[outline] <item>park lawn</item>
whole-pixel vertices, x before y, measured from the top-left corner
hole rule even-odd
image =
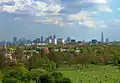
[[[78,83],[79,80],[82,80],[82,83],[120,83],[120,69],[114,68],[113,67],[109,65],[105,66],[100,66],[98,67],[94,65],[94,66],[89,65],[89,68],[79,69],[79,72],[77,69],[67,66],[60,66],[60,68],[56,71],[62,72],[64,76],[68,77],[72,79],[73,83]]]

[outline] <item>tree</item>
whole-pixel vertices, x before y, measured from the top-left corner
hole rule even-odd
[[[84,55],[79,55],[75,57],[75,60],[77,64],[82,64],[82,67],[84,65],[86,67],[89,60],[89,58],[88,54],[82,54]]]
[[[0,51],[0,67],[1,69],[5,67],[6,65],[6,59],[4,51]]]
[[[43,63],[44,63],[40,56],[36,54],[37,55],[33,55],[29,60],[29,66],[28,64],[29,69],[36,69],[42,67]]]
[[[24,66],[23,64],[19,63],[17,65],[10,69],[9,70],[9,71],[5,73],[2,81],[4,83],[19,83],[23,81],[22,78],[28,71],[27,70]]]
[[[18,62],[23,62],[24,57],[25,57],[24,53],[24,49],[20,47],[17,47],[12,57],[15,59],[17,59]]]

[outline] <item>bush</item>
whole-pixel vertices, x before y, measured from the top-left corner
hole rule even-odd
[[[45,74],[41,75],[39,79],[39,83],[53,83],[54,81],[53,77],[49,74]]]
[[[12,77],[10,78],[4,78],[2,81],[2,83],[20,83],[20,81],[16,78]]]
[[[65,77],[63,78],[59,78],[55,80],[55,83],[72,83],[71,79]]]
[[[3,75],[1,71],[0,72],[0,83],[2,81]]]
[[[52,72],[52,76],[56,79],[57,78],[62,78],[63,76],[63,74],[59,72]]]
[[[25,74],[22,79],[23,79],[24,82],[28,81],[26,82],[28,82],[32,80],[32,81],[36,81],[36,83],[39,79],[41,75],[41,74],[46,73],[46,71],[42,69],[38,68],[39,69],[33,69]]]

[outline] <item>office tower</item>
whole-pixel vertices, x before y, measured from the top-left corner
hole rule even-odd
[[[36,38],[36,43],[40,43],[40,38]]]
[[[50,38],[48,38],[48,43],[51,44],[52,44],[52,39]]]
[[[42,34],[41,37],[41,43],[44,43],[44,38]]]
[[[75,39],[71,39],[71,43],[75,43],[77,41]]]
[[[106,37],[106,43],[110,42],[109,41],[108,37],[107,39]]]
[[[63,39],[62,38],[58,38],[57,40],[57,44],[61,44]]]
[[[57,45],[57,39],[55,38],[52,39],[52,44]]]
[[[54,40],[56,37],[55,33],[53,36]]]
[[[23,38],[21,39],[23,44],[26,44],[27,41],[25,37],[21,37]]]
[[[67,41],[66,39],[67,43],[70,43],[71,42],[71,38],[69,37],[67,37]]]
[[[18,39],[18,44],[21,45],[22,45],[22,39],[20,39],[22,38]]]
[[[101,38],[101,43],[105,42],[104,41],[104,35],[102,31]]]
[[[13,37],[13,44],[16,45],[17,43],[17,37]]]
[[[51,35],[47,38],[52,39],[52,35]]]

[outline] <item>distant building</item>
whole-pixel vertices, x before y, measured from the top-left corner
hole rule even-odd
[[[55,37],[53,40],[52,38],[52,43],[56,45],[57,45],[57,39]]]
[[[26,38],[24,37],[21,38],[23,44],[26,44],[27,42]]]
[[[71,39],[71,43],[75,43],[77,41],[75,39]]]
[[[17,45],[17,37],[13,37],[13,45]]]
[[[56,39],[56,35],[54,33],[53,38]]]
[[[41,43],[44,43],[44,38],[42,34],[41,37]]]
[[[52,36],[54,37],[50,36],[47,38],[47,42],[48,44],[52,44],[57,45],[57,40],[55,34]]]
[[[67,37],[66,43],[70,43],[71,42],[71,38],[69,37]]]
[[[32,44],[32,41],[31,40],[27,40],[27,44]]]
[[[36,43],[40,43],[40,38],[36,38]]]
[[[52,38],[48,38],[48,43],[51,44],[52,44]]]
[[[106,37],[106,43],[110,42],[109,41],[108,37],[107,39]]]
[[[48,38],[51,39],[53,38],[51,34]]]
[[[63,39],[62,38],[58,38],[57,41],[58,44],[61,44]]]
[[[84,43],[82,41],[78,41],[78,43]]]
[[[104,43],[104,35],[102,31],[101,38],[101,43]]]
[[[98,41],[96,39],[92,39],[91,44],[94,45],[98,44]]]

